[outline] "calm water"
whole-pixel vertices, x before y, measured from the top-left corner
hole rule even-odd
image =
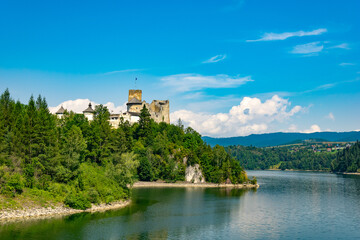
[[[30,221],[4,224],[0,225],[0,239],[140,239],[356,239],[360,239],[360,176],[347,176],[324,173],[301,172],[249,171],[248,176],[256,176],[261,187],[257,190],[193,189],[136,189],[133,193],[133,204],[126,208],[119,210],[93,214],[87,213],[54,219]]]

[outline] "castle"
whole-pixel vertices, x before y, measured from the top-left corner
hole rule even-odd
[[[117,128],[122,117],[124,121],[128,121],[132,123],[138,122],[141,110],[144,106],[148,109],[152,119],[157,123],[164,122],[170,124],[169,105],[169,100],[153,100],[150,104],[143,100],[142,99],[142,90],[134,89],[130,89],[129,92],[127,106],[127,111],[118,113],[111,113],[109,121],[112,127]],[[92,106],[90,102],[89,105],[83,112],[84,116],[90,121],[94,120],[93,119],[94,110]],[[57,118],[62,118],[66,110],[61,106],[59,110],[56,112]]]

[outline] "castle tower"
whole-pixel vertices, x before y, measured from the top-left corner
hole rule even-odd
[[[87,121],[91,121],[93,120],[93,116],[95,111],[92,109],[92,106],[91,101],[88,106],[88,108],[83,111],[84,116],[89,120]]]
[[[60,108],[56,113],[57,117],[61,119],[61,117],[62,119],[65,112],[65,110],[62,105]]]
[[[129,92],[128,98],[128,102],[129,102],[134,98],[135,98],[139,101],[141,102],[142,100],[142,90],[136,89],[137,90],[133,89],[130,89]]]
[[[156,122],[161,123],[159,122],[164,122],[170,124],[169,104],[169,100],[153,100],[149,107],[150,107],[149,111],[150,111],[151,116],[155,121]]]
[[[140,112],[142,108],[142,90],[129,89],[129,93],[127,107],[127,111],[131,113],[140,113]]]

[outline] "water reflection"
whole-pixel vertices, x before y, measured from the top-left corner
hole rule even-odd
[[[344,175],[338,175],[326,173],[249,171],[249,176],[256,176],[261,187],[257,190],[231,189],[162,188],[144,189],[135,189],[133,193],[133,203],[126,208],[99,213],[84,213],[58,218],[4,224],[0,224],[0,239],[250,239],[278,239],[309,238],[313,239],[336,238],[355,238],[360,237],[358,232],[360,209],[358,202],[360,198],[360,176]]]

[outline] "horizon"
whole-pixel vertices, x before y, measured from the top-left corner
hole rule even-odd
[[[307,0],[295,3],[282,0],[268,1],[228,0],[224,1],[187,1],[177,2],[157,1],[119,2],[105,1],[100,4],[96,1],[74,3],[69,1],[58,3],[39,1],[33,3],[5,1],[0,9],[0,21],[3,27],[0,33],[0,74],[1,92],[8,88],[13,99],[26,103],[32,94],[45,96],[52,111],[62,105],[75,109],[80,109],[89,103],[106,105],[110,111],[122,111],[127,101],[128,89],[137,88],[143,90],[143,99],[149,102],[156,99],[169,99],[172,124],[181,118],[186,126],[190,126],[203,135],[217,138],[247,136],[254,134],[285,132],[339,132],[360,131],[360,111],[356,111],[360,96],[360,31],[359,1],[349,0],[343,2],[322,0],[314,2]]]

